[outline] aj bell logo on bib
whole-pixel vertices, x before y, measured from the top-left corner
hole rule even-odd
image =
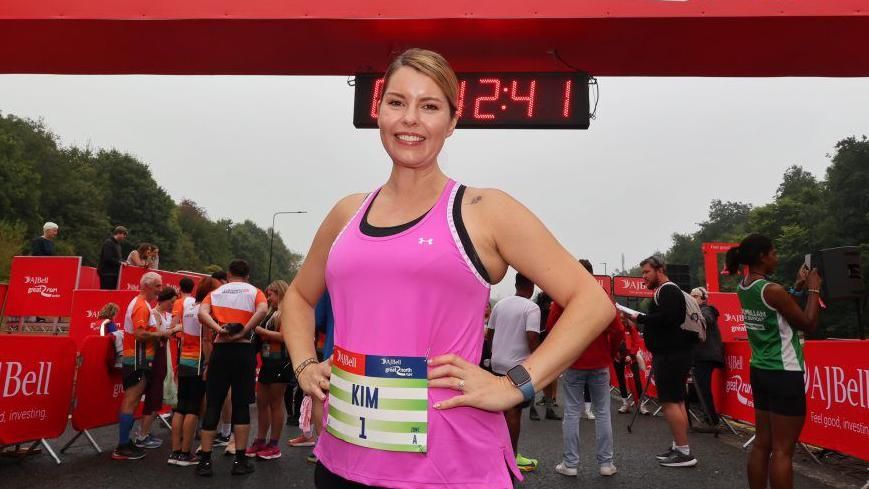
[[[427,452],[428,381],[427,376],[427,365],[424,357],[404,357],[368,355],[351,352],[336,346],[333,359],[327,427],[330,434],[349,443],[375,449],[406,452]]]

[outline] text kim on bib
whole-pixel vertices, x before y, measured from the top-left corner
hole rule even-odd
[[[368,355],[351,352],[336,346],[333,353],[327,426],[328,432],[338,438],[352,444],[380,450],[407,452],[427,452],[428,400],[427,364],[425,357],[408,357]]]

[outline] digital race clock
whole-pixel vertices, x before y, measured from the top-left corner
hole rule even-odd
[[[458,128],[526,129],[587,129],[589,125],[589,75],[580,72],[560,73],[458,73],[459,83],[457,98]],[[358,128],[376,128],[378,110],[384,87],[382,74],[358,74],[355,78],[354,126]]]

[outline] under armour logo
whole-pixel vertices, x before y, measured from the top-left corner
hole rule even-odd
[[[430,246],[433,245],[433,238],[426,239],[422,237],[420,237],[418,241],[419,246],[420,245],[427,244]]]

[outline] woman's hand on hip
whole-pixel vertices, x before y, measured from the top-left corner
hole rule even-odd
[[[454,354],[449,354],[433,358],[429,361],[429,386],[433,388],[446,388],[458,391],[458,395],[433,405],[437,409],[448,409],[460,406],[466,406],[496,412],[504,411],[521,403],[523,399],[523,395],[511,382],[507,377],[496,376]]]
[[[303,391],[314,399],[321,401],[325,400],[326,394],[329,390],[331,371],[331,358],[323,362],[312,364],[303,369],[299,375],[298,382]]]

